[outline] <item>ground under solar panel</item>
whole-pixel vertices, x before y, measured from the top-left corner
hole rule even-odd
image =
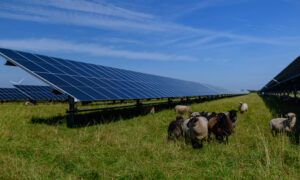
[[[52,88],[49,86],[41,86],[23,85],[14,85],[18,90],[25,94],[32,100],[63,100],[67,99],[67,95],[62,94],[56,95],[58,94],[53,94],[53,88]]]
[[[206,86],[198,83],[153,75],[136,72],[86,63],[51,57],[23,52],[0,48],[0,55],[12,63],[22,68],[28,72],[42,80],[52,87],[59,91],[69,95],[81,101],[111,100],[126,99],[162,98],[167,97],[175,97],[198,96],[208,95],[231,94],[230,91],[225,92],[220,90],[215,89],[214,91]]]
[[[30,98],[28,97],[24,94],[15,88],[0,88],[0,100],[3,101],[20,100],[25,100]]]

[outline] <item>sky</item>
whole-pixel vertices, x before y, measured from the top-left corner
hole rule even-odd
[[[0,47],[13,49],[97,64],[142,72],[209,84],[233,90],[248,89],[260,89],[289,64],[300,55],[300,0],[294,0],[155,0],[92,0],[88,1],[80,0],[0,0]],[[5,60],[0,57],[0,87],[12,87],[11,81],[16,82],[23,80],[21,84],[42,84],[38,80],[17,67],[4,66]]]

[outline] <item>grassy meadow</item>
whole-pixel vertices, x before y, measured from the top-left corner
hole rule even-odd
[[[205,143],[202,149],[196,151],[189,145],[185,145],[183,140],[176,143],[167,143],[167,129],[170,122],[175,119],[175,113],[173,109],[165,109],[154,114],[126,118],[108,123],[81,126],[76,128],[66,128],[65,111],[69,106],[65,104],[39,104],[35,106],[25,106],[21,103],[5,103],[0,105],[0,179],[300,179],[300,146],[287,136],[283,135],[272,137],[268,125],[269,120],[276,116],[292,111],[296,112],[299,119],[297,125],[299,130],[300,106],[286,101],[279,101],[273,98],[262,98],[255,94],[248,95],[191,104],[193,111],[227,111],[231,109],[236,109],[240,101],[248,103],[249,111],[243,114],[238,113],[238,123],[234,134],[230,136],[228,146],[214,141],[209,144]],[[52,117],[60,117],[59,121]],[[99,118],[102,113],[98,113]]]

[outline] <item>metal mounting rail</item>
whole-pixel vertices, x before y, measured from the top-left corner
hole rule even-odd
[[[164,101],[162,102],[146,103],[142,103],[129,105],[119,106],[108,107],[98,108],[82,109],[68,110],[65,112],[70,113],[76,113],[80,112],[95,111],[102,110],[115,109],[124,108],[133,107],[137,107],[138,105],[147,106],[152,105],[159,104],[176,103],[181,101]]]

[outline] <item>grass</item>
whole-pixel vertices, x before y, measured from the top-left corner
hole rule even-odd
[[[279,113],[286,113],[294,110],[300,118],[299,105],[282,102],[282,105],[272,98],[261,98],[255,94],[249,95],[210,101],[191,105],[193,111],[224,111],[236,109],[239,101],[247,102],[249,106],[249,112],[242,114],[238,114],[238,123],[234,134],[230,136],[228,145],[213,142],[209,144],[205,143],[202,150],[194,150],[191,146],[185,145],[183,141],[176,143],[167,143],[167,128],[170,121],[174,120],[175,114],[173,109],[165,109],[153,115],[138,116],[113,122],[78,128],[67,128],[65,122],[58,124],[50,125],[41,121],[36,122],[31,119],[36,118],[46,119],[55,116],[60,116],[64,117],[67,104],[42,104],[35,106],[25,106],[21,103],[6,103],[0,105],[0,179],[300,179],[300,146],[291,142],[289,137],[282,135],[274,138],[269,131],[268,122]]]

